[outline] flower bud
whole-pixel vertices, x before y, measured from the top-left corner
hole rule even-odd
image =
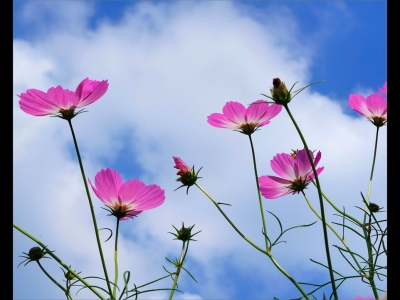
[[[369,207],[370,212],[374,213],[379,212],[380,207],[376,204],[375,203],[371,203],[370,202]]]
[[[280,105],[286,104],[290,102],[292,97],[285,84],[278,78],[274,78],[273,81],[273,86],[270,90],[272,97],[276,104],[282,104]]]
[[[29,259],[32,260],[37,261],[43,257],[44,255],[44,254],[43,250],[39,247],[34,247],[29,250]]]

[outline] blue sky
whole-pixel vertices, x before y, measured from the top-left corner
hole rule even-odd
[[[351,93],[371,94],[387,80],[387,1],[80,1],[14,1],[14,95],[31,88],[44,90],[57,85],[73,90],[83,78],[109,79],[110,87],[106,94],[73,121],[84,162],[87,177],[92,179],[100,169],[110,167],[121,173],[124,180],[138,178],[147,184],[156,183],[166,190],[166,202],[160,207],[121,224],[120,265],[133,271],[132,280],[139,284],[164,275],[162,265],[166,266],[165,256],[172,258],[179,255],[179,245],[167,232],[184,222],[202,231],[191,246],[187,266],[199,283],[192,282],[188,276],[181,276],[180,288],[185,292],[179,299],[284,299],[297,296],[296,291],[268,260],[242,241],[203,194],[192,187],[187,195],[183,189],[178,190],[172,156],[178,156],[197,168],[203,166],[201,185],[219,201],[234,204],[227,212],[249,237],[260,243],[260,226],[248,141],[244,136],[226,130],[213,128],[206,123],[206,116],[219,111],[228,100],[247,104],[268,93],[274,77],[280,77],[289,86],[299,80],[298,87],[320,80],[327,81],[309,88],[292,101],[292,109],[312,148],[321,150],[324,169],[321,179],[322,188],[337,204],[357,215],[360,204],[359,193],[367,188],[374,143],[374,127],[348,107],[347,100]],[[23,207],[17,212],[14,208],[14,221],[55,249],[62,259],[83,272],[100,274],[88,208],[67,123],[59,119],[29,116],[19,109],[18,97],[14,96],[14,207]],[[282,265],[300,281],[320,282],[328,279],[328,273],[311,263],[309,257],[325,262],[320,222],[311,228],[290,233],[274,254]],[[301,147],[301,143],[286,115],[282,113],[254,135],[260,176],[273,174],[269,163],[275,154]],[[35,244],[14,231],[14,299],[62,299],[62,293],[53,286],[34,264],[17,268],[20,254]],[[272,201],[264,200],[265,208],[279,215],[285,228],[316,221],[300,195],[290,196]],[[380,132],[377,161],[371,198],[386,207],[386,126]],[[343,299],[372,295],[357,279],[344,284],[340,291]],[[93,193],[98,219],[102,227],[115,228],[114,220],[107,216]],[[351,272],[332,246],[333,257],[340,271]],[[55,263],[46,261],[46,265],[57,277],[63,274]],[[348,243],[354,243],[355,249],[363,249],[361,242],[349,234]],[[318,208],[316,192],[310,187],[306,192]],[[112,271],[112,242],[103,246],[110,255],[109,267]],[[271,233],[277,233],[277,224],[270,218]],[[91,294],[82,291],[75,299],[87,299]],[[331,210],[327,210],[330,221],[338,221]],[[166,294],[159,293],[148,297],[165,298]],[[334,236],[330,236],[331,244],[337,244]],[[384,280],[379,287],[386,289]],[[170,287],[170,281],[161,286]]]

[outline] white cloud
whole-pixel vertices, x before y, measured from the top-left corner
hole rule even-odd
[[[205,120],[209,114],[221,111],[226,101],[235,100],[245,104],[261,98],[260,93],[267,93],[273,77],[279,76],[289,85],[299,80],[298,88],[308,83],[310,58],[306,47],[294,38],[288,42],[279,40],[287,28],[296,29],[296,22],[273,17],[274,28],[283,28],[279,36],[269,24],[258,23],[239,11],[231,2],[178,2],[172,5],[143,2],[126,12],[124,19],[114,25],[106,20],[94,30],[88,30],[83,19],[70,28],[61,21],[45,28],[47,34],[33,41],[14,40],[14,95],[33,87],[44,90],[59,84],[72,90],[85,77],[110,80],[109,90],[102,99],[87,108],[88,112],[72,120],[79,143],[87,177],[92,178],[104,166],[100,160],[105,157],[115,157],[127,138],[137,157],[132,157],[146,173],[140,179],[147,183],[157,183],[166,190],[166,202],[161,207],[143,214],[133,221],[122,222],[119,247],[120,280],[125,269],[131,270],[131,281],[140,284],[165,275],[161,265],[168,267],[164,257],[173,258],[179,256],[180,246],[167,232],[174,226],[197,224],[194,229],[202,231],[189,249],[188,268],[199,282],[196,286],[188,276],[182,276],[180,287],[185,293],[181,299],[220,299],[233,298],[253,280],[261,298],[285,295],[286,290],[296,292],[289,283],[264,256],[241,239],[200,191],[192,186],[187,197],[184,188],[173,192],[179,185],[176,180],[172,156],[178,156],[197,169],[204,165],[199,182],[217,201],[231,203],[233,207],[222,207],[250,239],[262,246],[261,223],[248,138],[235,132],[211,127]],[[85,275],[101,275],[89,209],[75,155],[71,152],[72,142],[67,123],[57,118],[33,117],[20,111],[16,95],[14,99],[14,222],[57,250],[57,255]],[[311,148],[322,151],[321,165],[326,167],[320,178],[325,193],[341,207],[346,204],[346,210],[358,215],[355,205],[361,206],[359,191],[366,192],[373,152],[374,127],[365,120],[344,115],[339,105],[323,95],[306,90],[292,101],[290,107]],[[327,276],[323,268],[317,269],[307,260],[312,257],[325,263],[321,225],[317,223],[311,228],[294,231],[284,238],[289,243],[277,245],[275,254],[279,263],[301,281],[306,272],[319,272]],[[256,151],[259,175],[272,174],[269,162],[275,154],[302,147],[294,127],[283,110],[272,122],[253,135]],[[32,263],[25,268],[20,267],[14,271],[14,299],[31,296],[44,299],[61,298],[62,292],[53,287]],[[317,220],[298,194],[273,201],[263,200],[264,208],[279,216],[285,228]],[[386,128],[382,128],[371,199],[386,207]],[[91,15],[92,6],[80,1],[65,7],[63,18],[84,19]],[[35,244],[14,230],[14,266],[20,262],[19,253],[27,251]],[[115,223],[100,207],[101,202],[91,193],[99,225],[114,230]],[[113,241],[103,244],[109,272],[113,279]],[[344,285],[345,295],[354,295],[367,288],[354,280],[351,285]],[[230,281],[225,267],[238,277],[246,273],[248,281],[238,286]],[[268,232],[276,236],[278,225],[268,213]],[[318,197],[311,186],[307,192],[315,208],[319,208]],[[328,220],[337,221],[333,211],[326,205]],[[54,274],[62,275],[58,266],[47,263]],[[25,6],[40,15],[44,8]],[[91,297],[90,292],[82,291],[76,298]],[[343,261],[332,247],[334,261]],[[299,45],[300,52],[292,53],[293,44]],[[26,293],[21,290],[18,282],[24,282]],[[148,297],[167,297],[165,292]],[[359,250],[359,241],[349,240]],[[171,281],[166,281],[161,286],[170,288]],[[45,9],[53,11],[53,7],[48,3]],[[329,242],[337,244],[333,235]]]

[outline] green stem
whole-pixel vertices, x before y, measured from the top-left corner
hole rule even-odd
[[[63,267],[71,273],[79,280],[88,288],[102,300],[106,300],[102,295],[87,282],[81,277],[75,271],[70,268],[55,255],[39,240],[21,228],[15,224],[13,224],[13,227],[29,238],[34,241],[38,244],[44,249],[46,250],[46,254],[50,255],[52,257]]]
[[[71,120],[67,120],[69,124],[73,139],[78,159],[80,168],[88,199],[92,217],[98,247],[104,273],[108,289],[110,296],[112,295],[110,283],[103,254],[100,240],[98,228],[93,206],[86,178],[78,146],[77,142],[72,125]]]
[[[374,282],[373,258],[372,247],[370,237],[370,229],[371,225],[369,225],[369,230],[367,230],[365,226],[362,226],[367,245],[368,255],[368,261],[370,270],[370,274],[368,277],[369,282],[370,280],[371,286],[371,287],[374,292],[375,297],[377,297],[377,293],[376,288]],[[370,196],[372,185],[373,176],[374,172],[374,168],[376,159],[378,139],[379,133],[379,128],[381,128],[377,126],[375,141],[373,159],[368,187],[367,196],[365,200],[366,204],[365,203],[364,216],[364,224],[366,223],[366,219],[368,210],[367,206],[369,203]]]
[[[187,252],[188,251],[189,241],[187,242],[187,246],[185,250],[185,247],[186,241],[183,241],[183,243],[180,257],[176,272],[175,271],[175,276],[173,284],[171,290],[168,300],[172,300],[177,284],[181,269],[183,265],[184,260]]]
[[[324,205],[319,181],[314,162],[311,156],[310,151],[300,129],[291,113],[287,104],[283,105],[286,110],[296,129],[302,141],[307,153],[313,171],[314,177],[316,181],[319,199],[321,215],[322,219],[322,223],[324,238],[325,247],[331,282],[331,284],[335,300],[339,300],[338,299],[337,291],[334,277],[332,264],[330,255],[328,238],[326,226],[326,221],[324,209]]]
[[[224,217],[239,235],[246,241],[255,248],[261,252],[267,255],[280,272],[286,276],[296,287],[305,298],[305,299],[309,300],[308,296],[298,283],[280,266],[273,256],[270,251],[266,250],[264,250],[256,245],[243,234],[233,223],[223,211],[215,200],[199,185],[196,182],[195,184],[213,203]]]
[[[326,224],[337,237],[342,243],[348,251],[350,255],[351,255],[359,270],[361,272],[365,275],[365,273],[362,269],[355,257],[353,253],[350,249],[347,244],[344,240],[329,223],[326,223]],[[302,193],[307,203],[310,208],[318,218],[322,221],[322,219],[320,215],[318,213],[313,207],[309,201],[303,190]]]
[[[36,261],[40,268],[50,280],[54,283],[61,289],[62,289],[67,297],[67,299],[69,299],[73,300],[73,298],[71,294],[62,286],[53,278],[52,277],[42,266],[39,260]]]
[[[371,285],[371,287],[374,293],[375,298],[378,299],[379,299],[378,293],[374,282],[375,265],[373,261],[372,247],[371,240],[371,215],[369,215],[369,224],[368,229],[365,229],[366,232],[367,230],[367,244],[369,256],[368,259],[369,270],[369,274],[367,278],[369,281]]]
[[[253,164],[257,189],[259,201],[260,209],[263,225],[265,242],[266,246],[266,251],[270,251],[267,249],[269,248],[267,234],[267,230],[263,207],[261,194],[259,184],[257,170],[255,153],[253,144],[252,140],[251,135],[247,135],[249,136],[249,138],[252,152]]]
[[[355,218],[350,215],[349,215],[342,211],[337,207],[336,206],[321,190],[321,193],[324,199],[338,212],[342,215],[345,216],[350,219],[356,223],[361,227],[363,226],[363,223],[362,223]],[[315,180],[311,180],[315,187],[317,187],[314,181]]]
[[[119,223],[120,221],[118,217],[117,219],[116,231],[115,244],[114,260],[115,268],[114,285],[113,292],[113,296],[115,300],[116,298],[116,293],[118,277],[118,241]]]

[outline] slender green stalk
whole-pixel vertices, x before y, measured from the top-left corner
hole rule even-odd
[[[77,142],[72,125],[71,120],[67,120],[69,124],[73,139],[78,159],[80,168],[88,199],[92,217],[98,247],[104,273],[108,289],[110,296],[112,295],[111,287],[109,279],[103,254],[99,235],[99,232],[96,219],[92,202],[86,178],[80,154]]]
[[[73,298],[71,294],[62,286],[53,278],[52,277],[42,266],[39,260],[36,261],[40,268],[51,281],[55,284],[61,289],[62,289],[67,297],[67,299],[69,299],[73,300]]]
[[[371,240],[371,225],[370,225],[367,227],[369,228],[364,230],[367,231],[367,245],[369,256],[368,255],[369,274],[367,278],[369,281],[371,285],[371,287],[374,293],[375,298],[378,299],[379,299],[378,293],[375,285],[374,282],[375,265],[373,261],[372,247]],[[369,224],[371,223],[371,216],[369,216]]]
[[[319,199],[322,222],[324,237],[325,247],[328,264],[331,283],[332,288],[335,300],[339,300],[338,299],[337,291],[334,277],[332,264],[330,254],[328,238],[326,226],[326,221],[324,209],[324,205],[319,181],[315,166],[305,139],[292,114],[291,113],[287,104],[283,105],[286,110],[296,129],[302,141],[307,153],[310,163],[312,167],[313,173],[316,181]]]
[[[329,223],[326,223],[326,224],[337,237],[342,243],[348,251],[351,256],[359,269],[360,273],[361,271],[365,276],[365,273],[362,269],[355,257],[353,253],[350,249],[345,241],[337,232]],[[318,213],[313,207],[309,201],[303,190],[302,193],[307,203],[310,208],[318,218],[322,221],[322,219],[320,215]]]
[[[347,214],[339,209],[321,190],[321,193],[324,199],[338,212],[342,215],[345,216],[350,219],[356,223],[361,227],[363,226],[363,223],[362,223],[352,216]],[[315,187],[316,187],[314,180],[311,180]]]
[[[185,247],[186,241],[183,241],[183,243],[180,258],[178,263],[176,272],[175,273],[175,277],[173,283],[168,300],[172,300],[177,284],[181,269],[183,265],[184,260],[186,256],[186,254],[188,250],[189,245],[189,241],[187,241],[187,245],[185,250]]]
[[[378,299],[376,288],[374,284],[374,279],[373,258],[372,247],[370,237],[370,224],[369,226],[369,230],[367,230],[366,226],[362,226],[365,238],[367,244],[368,256],[368,260],[370,271],[370,275],[369,273],[368,280],[370,281],[372,289],[373,289],[376,299]],[[377,126],[375,141],[373,159],[368,187],[367,196],[365,200],[366,204],[365,203],[364,216],[364,224],[366,223],[366,219],[368,211],[367,204],[368,206],[371,192],[375,163],[376,159],[378,139],[379,133],[379,128],[381,128]]]
[[[248,135],[249,137],[252,153],[253,163],[255,175],[255,177],[257,189],[259,201],[260,209],[263,225],[266,248],[266,251],[269,251],[269,247],[268,243],[267,232],[266,222],[265,220],[263,207],[261,194],[259,184],[257,170],[255,153],[253,144],[252,140],[251,135]]]
[[[250,240],[238,229],[228,217],[219,206],[217,202],[197,183],[194,184],[213,202],[213,203],[224,217],[238,234],[246,241],[255,248],[261,252],[267,255],[280,272],[286,276],[296,287],[305,298],[305,299],[309,300],[308,296],[298,283],[280,266],[273,256],[270,251],[266,250],[263,250],[263,249],[259,247]]]
[[[115,300],[116,298],[116,292],[118,280],[118,242],[119,224],[120,221],[118,217],[117,220],[116,230],[115,245],[114,257],[115,271],[114,281],[113,296]]]
[[[372,166],[371,168],[370,179],[368,187],[367,195],[366,200],[367,204],[369,204],[369,200],[372,186],[373,175],[374,171],[375,161],[376,161],[377,147],[379,132],[379,128],[381,127],[377,127],[375,142],[374,148],[374,152]],[[365,218],[364,221],[365,223]]]
[[[46,250],[46,254],[47,254],[54,258],[58,263],[72,274],[88,288],[96,295],[100,298],[98,299],[106,300],[102,295],[87,282],[81,277],[75,271],[70,268],[55,255],[39,240],[15,224],[13,224],[13,227],[29,238],[34,241],[42,247],[42,248]]]

